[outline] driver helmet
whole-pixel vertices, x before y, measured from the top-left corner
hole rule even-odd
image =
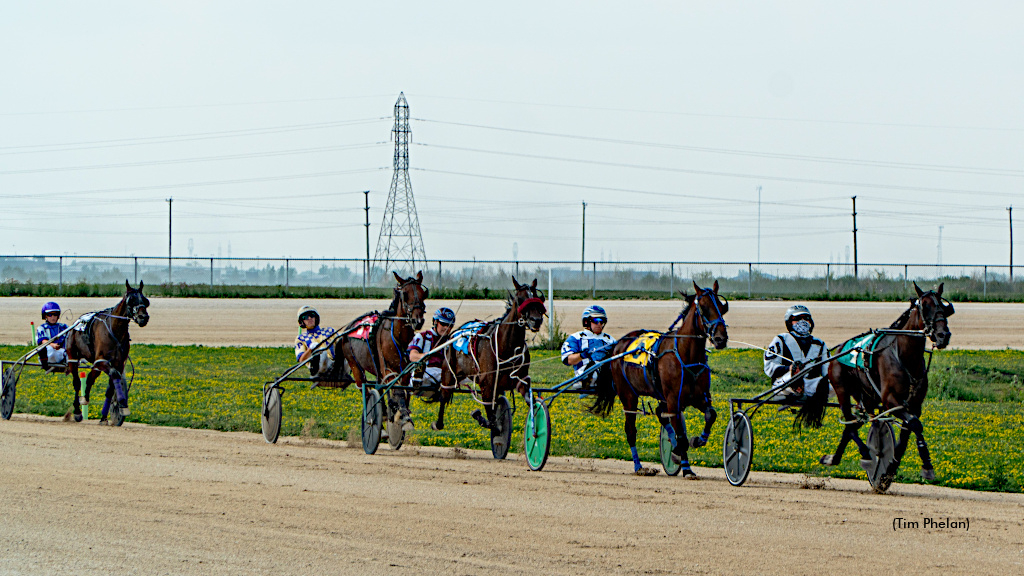
[[[582,322],[584,327],[588,327],[591,320],[596,319],[600,319],[607,323],[607,315],[603,307],[595,305],[591,305],[584,310],[582,314]]]
[[[453,325],[456,319],[456,316],[454,311],[447,307],[441,307],[434,313],[433,318],[434,321],[449,325]]]
[[[793,320],[804,316],[810,323],[813,330],[814,322],[811,314],[808,308],[803,305],[793,305],[787,309],[785,316],[785,322],[787,329],[791,328]]]
[[[47,313],[55,312],[59,314],[61,310],[59,306],[56,302],[50,302],[45,303],[41,310],[41,317],[45,320]]]
[[[313,316],[316,320],[316,326],[319,326],[320,322],[320,317],[316,309],[309,305],[305,305],[300,307],[297,314],[297,320],[299,325],[302,326],[304,317]]]

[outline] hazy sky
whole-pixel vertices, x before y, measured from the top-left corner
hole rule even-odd
[[[510,259],[516,242],[520,259],[579,259],[581,201],[587,201],[587,257],[624,260],[757,260],[758,248],[757,185],[762,187],[760,251],[762,261],[842,261],[851,242],[850,196],[857,195],[860,261],[936,263],[939,226],[943,226],[943,262],[1006,263],[1008,256],[1007,205],[1019,204],[1024,217],[1024,8],[1018,3],[627,2],[428,3],[424,2],[176,2],[7,2],[0,15],[0,254],[164,254],[167,249],[167,198],[174,197],[174,255],[232,256],[361,257],[365,251],[362,190],[370,190],[373,248],[391,178],[391,117],[396,96],[404,90],[413,113],[412,177],[428,258]]]

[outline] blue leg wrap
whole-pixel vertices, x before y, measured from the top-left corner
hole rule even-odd
[[[677,446],[678,441],[677,436],[674,429],[671,424],[666,424],[665,428],[669,436],[672,448],[675,449]]]
[[[638,454],[637,449],[634,445],[630,450],[634,465],[634,472],[638,471],[642,468]]]
[[[684,470],[691,470],[690,464],[689,464],[688,460],[683,460],[680,464],[681,468]]]

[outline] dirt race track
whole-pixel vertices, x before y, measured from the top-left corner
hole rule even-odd
[[[152,298],[151,323],[145,328],[132,327],[132,338],[135,343],[271,346],[292,345],[297,328],[295,312],[306,301],[275,299],[184,299]],[[1024,304],[956,303],[957,314],[951,319],[952,348],[985,349],[1024,348]],[[887,327],[906,307],[907,303],[845,302],[808,302],[815,319],[815,334],[831,346],[871,328]],[[782,317],[790,302],[774,301],[733,301],[727,317],[731,346],[742,347],[741,341],[764,347],[783,327]],[[608,332],[616,338],[636,328],[664,329],[674,320],[681,307],[680,301],[600,301],[610,315]],[[0,298],[0,344],[19,344],[28,342],[31,321],[39,322],[39,311],[46,298]],[[382,300],[334,300],[309,300],[319,310],[326,326],[340,327],[364,312],[387,307],[389,302]],[[456,309],[459,321],[495,318],[504,311],[501,301],[455,301],[429,300],[428,315],[442,304]],[[67,324],[83,313],[112,306],[117,299],[66,298],[58,300],[64,309],[74,312],[62,319]],[[570,333],[579,329],[578,319],[587,301],[555,301],[555,311],[562,320],[562,329]]]
[[[0,421],[0,574],[302,574],[814,574],[845,573],[1024,574],[1024,495],[981,493],[915,485],[895,485],[887,495],[874,495],[864,481],[807,479],[801,476],[754,472],[744,488],[728,486],[720,470],[698,469],[702,480],[631,476],[628,462],[553,458],[542,473],[530,473],[516,454],[498,463],[483,453],[409,446],[396,453],[383,446],[375,457],[340,442],[291,438],[270,446],[255,434],[150,427],[128,423],[120,429],[17,414],[12,421]],[[911,528],[893,531],[894,518],[969,520],[969,528]]]

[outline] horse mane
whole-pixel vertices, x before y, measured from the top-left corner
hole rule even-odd
[[[900,317],[889,326],[890,329],[899,329],[906,325],[912,312],[916,309],[916,305],[912,300],[910,307],[902,313]]]

